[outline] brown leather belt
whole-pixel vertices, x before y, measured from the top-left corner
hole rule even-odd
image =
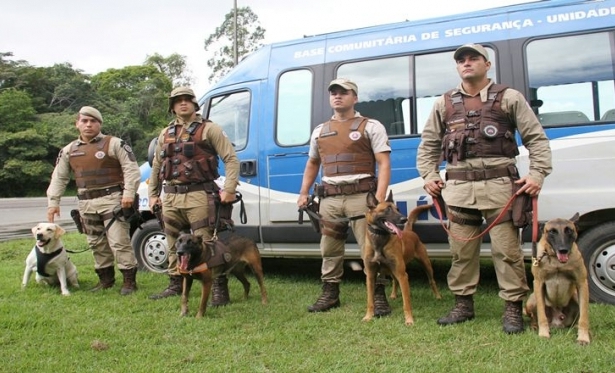
[[[88,191],[78,195],[77,198],[80,200],[86,200],[93,199],[105,196],[117,192],[121,192],[123,189],[123,187],[119,185],[111,187],[108,188]]]
[[[360,193],[365,193],[371,191],[375,191],[377,186],[377,178],[363,178],[357,183],[336,185],[324,183],[316,188],[315,194],[319,197],[326,197],[338,195],[350,195]]]
[[[214,182],[203,182],[205,183],[190,184],[168,185],[164,185],[163,189],[165,193],[178,194],[183,194],[191,192],[198,191],[214,192],[218,190]]]
[[[518,172],[515,166],[509,166],[511,167],[488,169],[481,170],[463,171],[446,171],[446,180],[454,180],[475,181],[479,181],[491,179],[501,177],[518,177]]]

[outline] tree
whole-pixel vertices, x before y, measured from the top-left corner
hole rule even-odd
[[[7,88],[0,92],[0,127],[2,132],[17,132],[33,126],[36,112],[32,105],[32,100],[26,92],[11,88]]]
[[[212,58],[207,61],[207,66],[213,70],[209,78],[209,82],[216,81],[230,71],[234,66],[234,61],[233,42],[235,33],[234,22],[234,9],[231,12],[225,15],[225,19],[221,26],[217,27],[214,33],[210,35],[205,41],[204,47],[207,52],[213,47],[219,47]],[[260,26],[257,15],[252,11],[250,7],[241,7],[237,9],[237,56],[239,61],[244,56],[256,50],[262,46],[262,42],[266,30]]]
[[[165,57],[157,53],[152,55],[148,55],[144,63],[145,66],[153,66],[160,72],[167,76],[173,83],[173,87],[182,86],[190,86],[193,80],[191,72],[187,67],[186,57],[175,53],[167,57]]]

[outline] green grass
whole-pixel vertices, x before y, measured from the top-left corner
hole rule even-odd
[[[510,336],[501,331],[502,300],[497,297],[497,287],[490,261],[483,261],[480,289],[476,296],[476,320],[459,325],[440,327],[434,321],[449,311],[454,299],[446,287],[447,261],[436,261],[434,265],[438,283],[444,299],[439,301],[434,298],[418,265],[409,267],[415,326],[404,326],[400,299],[392,301],[392,316],[367,323],[361,321],[365,310],[365,288],[363,274],[347,270],[341,288],[342,307],[329,313],[311,314],[305,310],[320,293],[320,260],[264,260],[265,282],[269,296],[269,305],[261,305],[256,281],[251,275],[252,291],[249,300],[243,300],[241,284],[234,278],[229,281],[232,303],[224,308],[208,308],[204,319],[195,319],[200,287],[194,286],[190,300],[190,317],[179,317],[179,297],[155,301],[147,299],[148,295],[162,290],[169,280],[163,275],[140,272],[138,276],[139,291],[128,297],[119,296],[119,286],[96,294],[86,291],[97,282],[91,253],[70,254],[80,273],[81,289],[73,289],[70,297],[61,296],[58,289],[36,284],[33,277],[26,291],[20,290],[24,261],[33,244],[32,240],[16,240],[0,243],[0,372],[307,372],[615,372],[615,306],[590,304],[591,346],[583,347],[576,344],[576,329],[553,331],[550,341],[541,339],[532,331]],[[85,245],[85,237],[72,232],[64,237],[65,247],[77,251]]]

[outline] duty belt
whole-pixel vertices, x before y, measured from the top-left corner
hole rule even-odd
[[[190,184],[166,185],[163,188],[165,193],[179,194],[183,194],[196,191],[200,191],[213,192],[217,190],[216,186],[214,182],[206,182],[202,183]]]
[[[116,192],[121,192],[123,189],[123,187],[119,185],[115,186],[109,187],[108,188],[86,191],[83,193],[78,195],[77,198],[80,200],[86,200],[98,198],[104,196],[109,195]]]
[[[508,166],[508,167],[489,169],[480,170],[458,171],[446,171],[446,180],[480,181],[485,180],[501,177],[505,177],[518,178],[518,172],[516,166]]]
[[[363,178],[358,183],[346,184],[342,184],[336,185],[324,183],[316,187],[315,194],[319,197],[328,197],[338,195],[350,195],[360,193],[365,193],[371,191],[375,191],[377,184],[376,178]]]

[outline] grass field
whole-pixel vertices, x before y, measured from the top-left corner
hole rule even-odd
[[[235,278],[229,281],[232,303],[224,308],[208,308],[204,319],[179,316],[179,297],[155,301],[149,300],[148,295],[162,290],[168,283],[167,276],[140,272],[138,276],[139,291],[131,296],[119,296],[121,274],[117,271],[118,284],[112,289],[95,293],[86,291],[97,282],[91,253],[70,254],[80,273],[80,289],[73,289],[70,297],[61,296],[58,288],[48,288],[31,281],[26,291],[20,289],[25,259],[33,244],[30,239],[0,242],[0,372],[323,372],[565,372],[604,373],[615,372],[615,306],[599,304],[590,304],[591,345],[584,347],[576,345],[576,329],[554,331],[550,340],[539,339],[536,332],[527,330],[521,335],[505,335],[501,330],[502,300],[497,297],[497,286],[490,262],[483,262],[480,287],[475,299],[477,319],[460,325],[441,327],[434,321],[449,311],[454,299],[446,287],[447,260],[434,262],[436,278],[444,299],[439,301],[434,298],[420,267],[413,265],[409,268],[415,325],[410,327],[404,325],[400,299],[392,301],[393,313],[390,317],[362,323],[366,300],[363,274],[347,268],[341,288],[342,308],[321,314],[309,314],[306,309],[320,293],[320,260],[264,260],[265,282],[269,296],[269,305],[261,305],[256,280],[248,276],[253,285],[250,299],[242,299],[242,286]],[[72,232],[64,236],[65,247],[78,251],[85,246],[85,237]],[[190,299],[190,315],[195,315],[200,287],[194,287]]]

